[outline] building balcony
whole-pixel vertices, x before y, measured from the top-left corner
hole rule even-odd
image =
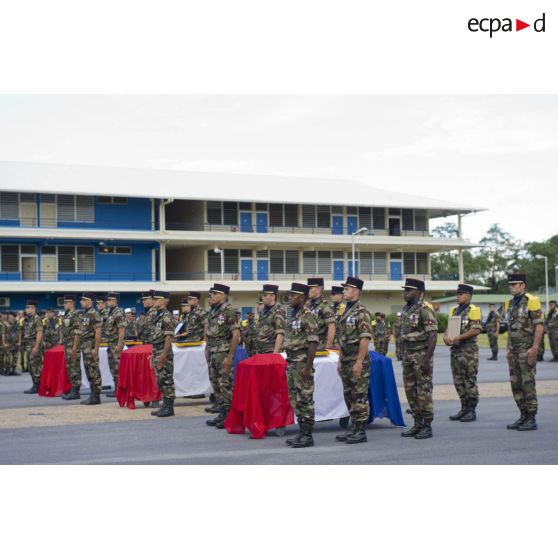
[[[0,290],[3,282],[73,282],[149,282],[158,280],[158,274],[152,273],[147,271],[127,272],[120,271],[108,272],[83,273],[79,272],[72,273],[68,272],[46,272],[48,271],[36,272],[25,271],[21,272],[0,272]]]
[[[74,221],[64,221],[59,219],[23,217],[19,219],[9,220],[4,219],[0,221],[0,228],[15,228],[18,230],[31,229],[35,230],[36,235],[42,235],[46,229],[81,229],[92,230],[145,231],[152,231],[156,228],[156,223],[143,220],[132,221],[128,219],[124,222],[117,219],[102,219]]]

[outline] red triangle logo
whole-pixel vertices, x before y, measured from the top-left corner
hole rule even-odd
[[[519,31],[528,27],[530,27],[530,24],[528,24],[518,19],[516,19],[516,31]]]

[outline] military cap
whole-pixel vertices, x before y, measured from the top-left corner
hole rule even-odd
[[[332,286],[331,293],[333,295],[339,294],[343,294],[343,287],[341,286]]]
[[[166,299],[170,298],[170,293],[166,291],[153,290],[155,291],[152,291],[152,295],[154,299]]]
[[[103,294],[97,294],[95,299],[97,303],[98,302],[106,302],[107,300],[107,296]]]
[[[292,293],[305,295],[307,297],[308,295],[310,286],[300,283],[292,283],[290,291]]]
[[[54,311],[53,308],[50,307],[46,309],[46,312],[52,312]]]
[[[550,299],[549,304],[557,304],[557,301],[555,300],[551,300]]]
[[[341,284],[344,287],[353,287],[362,290],[364,283],[363,281],[355,277],[348,276],[346,282]]]
[[[97,293],[89,292],[84,292],[81,297],[82,301],[83,299],[92,301],[96,300],[97,295],[95,294]]]
[[[377,312],[376,311],[375,316],[380,316],[381,318],[382,314],[381,312]]]
[[[148,298],[152,298],[153,296],[153,290],[148,290],[150,291],[144,292],[142,293],[141,298],[142,300]]]
[[[181,305],[188,305],[190,304],[188,299],[186,298],[181,300]]]
[[[179,311],[177,310],[173,310],[173,312],[172,312],[174,316],[178,316],[179,315]]]
[[[33,299],[28,299],[26,302],[26,306],[31,306],[38,307],[38,301],[37,301]]]
[[[527,283],[527,274],[525,273],[509,273],[508,276],[508,284]]]
[[[226,285],[215,283],[214,284],[212,288],[210,288],[210,292],[214,292],[221,293],[228,295],[230,291],[230,287]]]
[[[118,300],[120,296],[120,293],[114,292],[108,292],[107,295],[107,300],[110,299],[114,299]]]
[[[125,308],[125,313],[130,313],[131,315],[132,311],[131,308]]]
[[[200,299],[201,297],[201,293],[197,291],[190,291],[187,296],[187,298],[193,298]]]
[[[408,289],[412,289],[421,291],[425,291],[425,285],[424,281],[418,279],[408,278],[407,278],[405,282],[405,285],[401,288]]]
[[[324,285],[324,279],[322,278],[317,277],[319,278],[313,277],[315,278],[311,278],[307,279],[307,285],[310,287],[323,287]]]
[[[76,300],[76,295],[74,294],[65,294],[63,297],[63,301],[66,302],[75,302]]]
[[[261,293],[266,294],[277,294],[280,288],[276,285],[268,284],[264,284],[262,288]]]
[[[473,286],[465,284],[459,284],[457,290],[458,295],[460,293],[473,294],[474,290]]]
[[[264,304],[264,302],[261,296],[260,296],[257,301],[257,304]]]

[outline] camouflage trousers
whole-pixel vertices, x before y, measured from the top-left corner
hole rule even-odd
[[[545,349],[545,336],[543,333],[540,344],[538,349],[537,358],[541,359],[544,355]]]
[[[558,358],[558,329],[556,330],[552,330],[552,329],[548,331],[548,333],[549,343],[551,352],[554,358]]]
[[[0,346],[0,372],[4,373],[8,368],[9,355],[8,350]]]
[[[497,356],[498,352],[498,336],[494,334],[488,333],[488,339],[490,348],[493,354],[493,355]]]
[[[386,355],[387,353],[388,348],[388,344],[386,340],[384,339],[374,339],[374,351],[382,355]]]
[[[412,414],[415,419],[421,418],[428,422],[433,421],[433,402],[432,398],[433,380],[433,359],[431,360],[427,372],[422,368],[426,358],[426,350],[419,351],[407,352],[404,355],[402,364],[403,368],[403,377],[405,392]]]
[[[402,344],[399,337],[396,337],[395,343],[396,351],[396,355],[397,359],[402,360],[403,357]]]
[[[72,343],[65,343],[64,346],[65,359],[67,374],[72,387],[81,387],[81,370],[80,365],[79,352],[76,352],[76,358],[72,360],[71,355]]]
[[[44,355],[44,347],[41,345],[33,357],[31,353],[35,343],[33,342],[31,343],[26,343],[25,348],[26,360],[28,364],[28,369],[31,375],[33,382],[39,382],[41,374]]]
[[[538,407],[535,378],[536,372],[536,364],[532,366],[528,365],[527,354],[528,348],[518,349],[508,350],[508,360],[512,393],[515,401],[520,410],[529,413],[536,414]]]
[[[269,354],[273,353],[275,343],[256,343],[256,353],[259,354]]]
[[[109,367],[111,374],[113,378],[115,389],[118,384],[118,376],[119,366],[121,351],[116,351],[116,342],[114,343],[108,343],[107,348],[107,355]]]
[[[232,369],[228,372],[224,372],[223,363],[229,353],[228,351],[213,352],[209,354],[209,362],[208,364],[210,380],[215,396],[217,402],[227,413],[231,406],[233,390],[234,372]]]
[[[19,352],[17,347],[12,347],[10,344],[6,349],[2,348],[0,350],[0,371],[5,372],[9,372],[17,368]]]
[[[355,378],[352,370],[355,363],[356,359],[345,360],[341,358],[340,370],[343,389],[344,399],[353,423],[362,422],[367,423],[370,415],[370,410],[368,393],[369,387],[371,368],[370,358],[367,354],[362,365],[362,372],[359,378]]]
[[[84,367],[86,375],[91,387],[91,393],[100,394],[102,389],[102,382],[98,358],[95,360],[92,355],[92,352],[95,346],[95,342],[92,340],[80,341],[80,350],[82,354]],[[77,360],[79,367],[79,357]]]
[[[315,421],[314,402],[313,398],[314,388],[314,367],[312,367],[309,375],[306,379],[302,375],[302,371],[306,363],[305,361],[298,361],[292,362],[287,358],[287,367],[286,371],[290,403],[300,424],[305,423],[305,424],[314,425]]]
[[[159,388],[164,397],[174,400],[175,398],[174,369],[174,357],[172,349],[169,352],[165,363],[161,368],[157,368],[156,363],[157,359],[163,352],[164,344],[159,345],[153,345],[153,365]]]
[[[476,408],[479,399],[479,395],[477,381],[479,354],[477,345],[469,347],[465,347],[451,350],[451,369],[455,388],[460,399],[463,404]]]

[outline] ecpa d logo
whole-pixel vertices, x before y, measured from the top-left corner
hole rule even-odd
[[[545,32],[545,13],[543,13],[541,17],[535,20],[532,25],[516,18],[514,27],[512,18],[480,18],[482,19],[472,18],[468,20],[468,29],[472,32],[480,32],[489,33],[490,39],[496,32],[507,32],[520,31],[531,26],[536,33]]]

